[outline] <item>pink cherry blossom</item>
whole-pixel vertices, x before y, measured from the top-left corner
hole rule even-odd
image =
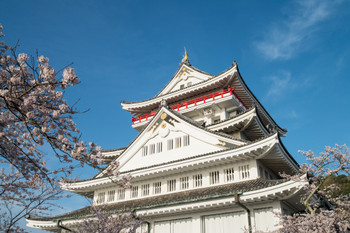
[[[26,54],[22,53],[18,55],[18,62],[20,63],[24,63],[29,60],[29,56]]]
[[[344,232],[350,232],[350,194],[333,196],[333,192],[338,188],[335,184],[330,185],[326,185],[326,181],[334,175],[345,174],[349,177],[350,173],[350,154],[346,145],[335,145],[334,147],[326,146],[325,151],[316,156],[312,151],[298,151],[305,156],[309,163],[300,166],[300,174],[293,176],[282,174],[285,178],[295,180],[300,180],[302,175],[308,174],[309,178],[309,184],[304,187],[304,195],[302,199],[302,203],[305,207],[305,212],[295,214],[291,216],[281,216],[282,227],[279,232],[293,233],[306,232],[325,232],[329,233]],[[327,202],[328,204],[323,204]]]
[[[63,194],[59,187],[61,177],[68,178],[72,171],[77,166],[86,164],[95,168],[102,169],[97,165],[105,163],[101,152],[101,148],[92,143],[87,144],[79,140],[79,130],[73,120],[73,116],[78,112],[71,108],[64,99],[63,89],[79,84],[79,80],[73,68],[64,69],[62,76],[49,64],[49,59],[43,56],[34,58],[24,53],[17,54],[17,46],[13,47],[7,45],[4,41],[0,41],[0,163],[2,168],[0,172],[0,226],[0,232],[20,232],[24,231],[17,224],[20,219],[27,215],[35,212],[39,214],[53,206],[50,201],[60,199]],[[46,165],[48,159],[52,161],[57,160],[55,171],[50,171]],[[47,146],[53,150],[49,154],[43,153],[41,146]],[[21,215],[13,214],[13,209],[20,210]],[[0,24],[0,33],[3,28]],[[74,163],[74,159],[80,160]],[[1,39],[4,34],[0,34]]]

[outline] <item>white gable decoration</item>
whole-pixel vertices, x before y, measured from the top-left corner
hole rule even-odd
[[[124,152],[117,160],[121,164],[119,168],[120,172],[126,171],[168,162],[220,150],[227,149],[246,144],[244,141],[230,137],[225,137],[210,131],[202,129],[195,123],[188,122],[178,115],[172,110],[162,107],[153,119],[137,138]]]
[[[214,76],[201,72],[200,72],[194,68],[184,63],[182,63],[180,67],[177,71],[174,76],[171,80],[157,96],[161,96],[172,92],[178,90],[186,88],[184,87],[189,87],[193,85],[207,80],[213,77]]]

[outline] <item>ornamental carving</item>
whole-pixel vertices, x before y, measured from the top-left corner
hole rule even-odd
[[[207,108],[203,110],[204,116],[210,116],[214,115],[215,111],[211,108]]]

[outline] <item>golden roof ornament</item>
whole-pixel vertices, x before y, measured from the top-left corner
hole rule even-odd
[[[188,54],[186,49],[184,46],[185,53],[181,61],[181,63],[185,63],[189,65],[190,65],[188,58]]]

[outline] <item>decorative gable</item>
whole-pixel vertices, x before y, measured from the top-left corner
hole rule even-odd
[[[170,81],[156,97],[161,96],[177,90],[179,90],[207,80],[213,77],[212,75],[200,71],[186,63],[181,63],[180,67],[179,68],[173,77]]]
[[[246,144],[244,141],[230,137],[228,137],[206,130],[183,116],[163,106],[148,125],[120,156],[118,159],[120,165],[119,170],[120,172],[127,171],[169,162],[211,152],[227,149]]]

